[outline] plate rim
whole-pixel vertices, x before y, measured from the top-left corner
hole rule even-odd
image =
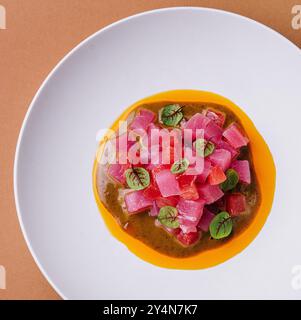
[[[168,7],[150,10],[131,15],[116,21],[98,30],[82,40],[62,58],[59,61],[51,70],[41,84],[31,101],[22,122],[16,145],[13,168],[13,180],[14,198],[18,220],[26,244],[29,251],[40,271],[50,285],[61,298],[65,300],[70,300],[52,280],[45,268],[41,264],[31,244],[30,238],[24,225],[22,210],[19,202],[18,179],[19,154],[28,121],[36,105],[36,102],[47,84],[64,63],[78,50],[86,45],[91,40],[95,38],[100,34],[115,27],[115,26],[120,25],[134,19],[139,18],[145,15],[150,15],[170,11],[186,11],[213,12],[224,15],[229,15],[246,22],[252,23],[264,28],[286,42],[289,45],[296,49],[300,52],[300,48],[287,38],[277,31],[268,26],[250,18],[233,12],[209,7],[187,6],[177,6],[173,7]]]

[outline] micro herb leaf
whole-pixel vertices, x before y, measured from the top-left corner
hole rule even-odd
[[[232,230],[232,226],[233,226],[231,217],[228,212],[224,211],[216,215],[212,221],[211,222],[209,228],[211,237],[218,240],[229,236]]]
[[[233,169],[229,169],[226,171],[226,175],[227,179],[220,185],[221,189],[225,192],[232,190],[237,184],[239,180],[239,176],[237,172]]]
[[[174,229],[179,227],[179,222],[177,218],[178,212],[176,208],[171,206],[165,206],[161,208],[158,215],[158,219],[160,223],[166,227]]]
[[[171,127],[175,127],[180,123],[183,118],[182,106],[181,106],[178,104],[171,104],[166,106],[159,111],[159,121],[165,125]]]
[[[174,174],[182,173],[186,171],[189,165],[189,161],[185,158],[175,161],[170,170]]]
[[[134,167],[127,169],[125,172],[126,181],[128,185],[131,189],[137,190],[141,190],[149,186],[150,182],[150,178],[149,174],[147,170],[141,167]]]
[[[195,143],[196,154],[201,157],[206,157],[210,155],[214,152],[215,148],[215,144],[210,141],[206,141],[205,139],[200,138],[196,140]]]

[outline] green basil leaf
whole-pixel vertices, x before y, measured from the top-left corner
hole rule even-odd
[[[165,125],[167,126],[174,127],[178,125],[181,121],[183,119],[183,115],[182,108],[179,104],[170,104],[172,105],[168,105],[161,109],[159,113],[159,121]]]
[[[188,159],[184,158],[174,162],[170,170],[174,174],[182,173],[186,171],[189,165],[189,163]]]
[[[178,228],[180,224],[177,218],[178,212],[176,208],[171,206],[165,206],[161,208],[158,215],[158,219],[161,224],[169,228]]]
[[[228,212],[224,211],[217,214],[211,222],[209,228],[211,237],[215,239],[221,239],[226,237],[229,236],[232,230],[232,226],[233,226],[232,222],[231,217]]]
[[[226,175],[227,179],[220,185],[222,190],[225,192],[228,191],[232,190],[237,184],[239,180],[239,176],[237,172],[233,169],[229,169],[226,171]]]
[[[150,178],[149,174],[147,170],[141,167],[134,167],[127,169],[125,172],[126,181],[128,185],[131,189],[137,190],[141,190],[149,186],[150,182]]]
[[[202,157],[206,157],[210,155],[214,152],[215,148],[215,144],[210,141],[206,141],[205,139],[199,138],[194,142],[195,144],[196,153],[197,155]]]

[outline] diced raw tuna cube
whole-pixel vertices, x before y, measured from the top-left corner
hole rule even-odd
[[[177,177],[177,178],[181,192],[180,196],[184,199],[191,200],[197,200],[199,197],[199,195],[196,187],[194,181],[196,180],[196,176],[188,175],[181,175]]]
[[[204,136],[206,140],[209,140],[215,143],[216,143],[221,140],[223,132],[223,129],[214,122],[212,121],[210,121],[208,125],[206,127],[205,131]]]
[[[237,216],[241,214],[242,212],[246,211],[246,199],[244,195],[240,193],[235,193],[227,195],[226,200],[226,209],[229,213],[229,214],[233,216]]]
[[[251,182],[251,178],[249,162],[248,160],[237,160],[232,163],[231,167],[238,173],[239,177],[239,181],[244,182],[242,183],[250,184]]]
[[[130,125],[130,129],[132,130],[137,129],[142,129],[146,131],[148,126],[150,123],[146,118],[138,115],[138,116],[135,117],[133,121]]]
[[[198,227],[200,229],[205,232],[207,232],[209,229],[210,224],[212,220],[215,216],[214,214],[205,207],[203,211],[203,214],[199,222]]]
[[[188,216],[186,217],[180,214],[179,213],[178,217],[177,217],[181,227],[181,225],[183,225],[187,226],[196,227],[198,223],[195,217]]]
[[[210,122],[211,120],[203,115],[199,113],[197,113],[191,117],[186,123],[185,126],[185,130],[189,129],[192,130],[192,138],[195,139],[196,137],[196,131],[197,129],[201,130],[202,129],[204,130]]]
[[[215,167],[212,167],[208,177],[208,183],[211,185],[218,185],[226,180],[227,178],[223,170],[218,166],[213,166]]]
[[[228,150],[222,149],[216,149],[208,158],[214,166],[218,166],[224,171],[226,171],[229,167],[231,163],[231,154]]]
[[[110,164],[108,168],[108,175],[110,176],[118,182],[122,184],[124,184],[126,180],[125,177],[125,171],[131,166],[128,164],[121,164],[115,163],[117,164]]]
[[[156,203],[157,202],[153,201],[153,207],[152,205],[150,212],[149,210],[149,215],[154,217],[158,215],[159,213],[159,208]]]
[[[196,182],[201,183],[205,183],[206,180],[210,172],[211,168],[211,162],[207,159],[205,159],[204,162],[204,167],[202,173],[198,174],[196,180]]]
[[[183,231],[177,235],[178,242],[179,241],[182,245],[187,246],[191,245],[197,242],[201,237],[201,232],[197,232],[183,233]]]
[[[125,202],[128,213],[131,214],[138,213],[145,210],[149,208],[153,205],[153,201],[148,199],[144,197],[143,192],[143,190],[140,190],[136,191],[130,192],[125,195]]]
[[[158,199],[156,199],[156,203],[159,208],[161,208],[165,206],[171,206],[176,207],[177,204],[179,200],[179,197],[177,196],[172,196],[168,197],[161,197]]]
[[[182,175],[184,174],[177,176],[176,179],[177,179],[179,183],[180,189],[186,186],[189,186],[195,182],[196,178],[196,176],[190,175]]]
[[[141,116],[148,120],[149,122],[150,123],[154,121],[156,117],[156,114],[153,112],[147,109],[140,109],[139,114]]]
[[[145,109],[141,109],[139,112],[135,117],[131,123],[129,127],[131,129],[142,129],[145,131],[146,131],[150,123],[154,121],[155,117],[155,114],[151,111]]]
[[[237,156],[239,153],[236,149],[232,147],[229,143],[224,140],[220,140],[216,145],[217,148],[219,149],[223,149],[228,150],[231,154],[232,160],[237,157]]]
[[[182,224],[181,226],[180,224],[180,228],[184,234],[190,233],[193,232],[197,232],[197,227],[195,226],[190,226]]]
[[[196,226],[200,219],[202,215],[205,202],[205,201],[201,199],[197,200],[190,200],[180,199],[178,203],[177,208],[179,213],[183,218],[185,220],[191,221]],[[185,224],[187,223],[182,223]]]
[[[233,123],[224,131],[223,135],[231,145],[235,148],[239,148],[247,145],[249,141],[247,137],[242,134],[242,133],[235,123]]]
[[[161,194],[157,186],[152,182],[150,185],[150,186],[143,190],[143,193],[145,197],[151,200],[155,200],[161,197]]]
[[[212,185],[206,184],[198,187],[198,189],[200,197],[201,198],[205,200],[206,204],[210,204],[220,199],[224,194],[218,185]]]
[[[181,188],[181,192],[180,197],[187,200],[195,200],[199,199],[199,196],[198,191],[194,183],[192,185]]]
[[[226,117],[224,113],[207,109],[208,110],[204,110],[203,114],[208,118],[216,123],[218,126],[223,127],[225,120]]]
[[[175,175],[168,170],[164,170],[157,172],[155,175],[155,180],[160,191],[163,197],[167,197],[171,196],[178,195],[182,192],[180,192],[179,184],[177,180]]]

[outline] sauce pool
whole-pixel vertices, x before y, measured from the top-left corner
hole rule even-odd
[[[245,193],[247,200],[247,209],[245,213],[235,219],[231,236],[221,240],[215,240],[211,238],[209,233],[203,234],[202,238],[193,246],[185,247],[176,240],[162,228],[155,226],[153,217],[149,217],[147,209],[145,212],[129,216],[123,209],[117,189],[122,188],[106,175],[106,166],[102,165],[95,161],[93,173],[93,184],[96,200],[107,225],[114,236],[127,245],[130,250],[143,259],[154,264],[168,268],[187,269],[195,269],[209,267],[226,260],[240,251],[253,239],[262,227],[271,207],[274,192],[275,180],[275,168],[269,149],[249,118],[235,104],[220,96],[206,92],[190,90],[177,90],[156,95],[138,102],[124,112],[118,120],[126,119],[133,112],[141,107],[157,112],[168,103],[180,103],[183,107],[184,117],[188,119],[194,114],[208,108],[223,112],[227,115],[224,127],[235,121],[244,129],[250,140],[250,145],[241,152],[239,159],[248,160],[250,164],[252,184],[241,187],[237,191]],[[105,139],[100,145],[97,158],[101,157],[101,153],[105,143]],[[116,130],[118,126],[117,120],[111,129]],[[260,157],[255,157],[258,151],[262,152]],[[261,188],[269,184],[269,190]],[[270,168],[265,171],[263,167]]]

